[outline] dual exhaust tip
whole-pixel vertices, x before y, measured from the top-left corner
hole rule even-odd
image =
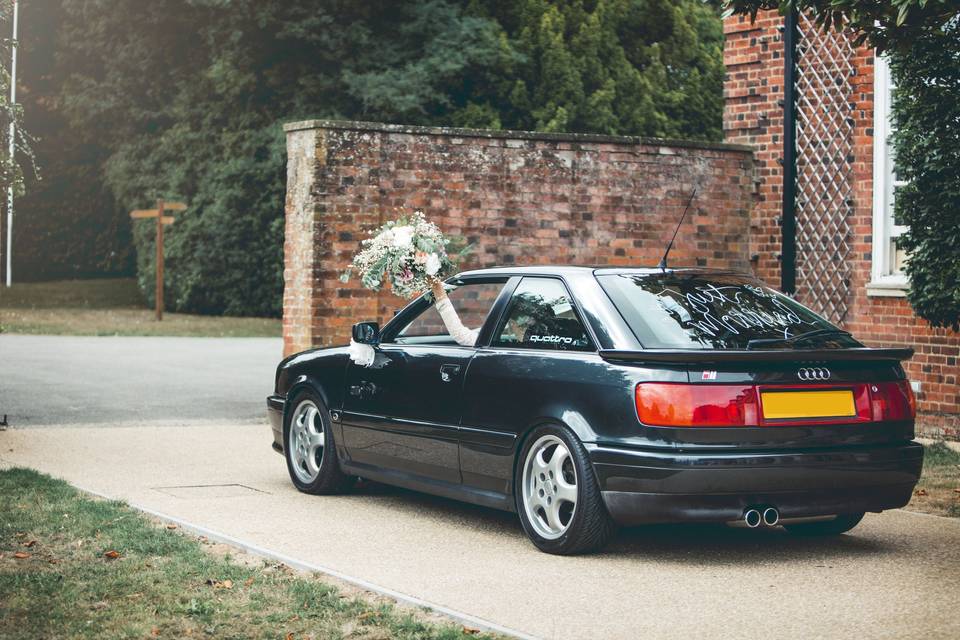
[[[764,507],[755,508],[751,507],[744,511],[743,521],[746,526],[751,529],[759,527],[762,524],[768,527],[776,526],[780,520],[779,511],[774,507]]]

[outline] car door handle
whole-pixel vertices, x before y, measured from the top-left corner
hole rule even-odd
[[[441,366],[440,369],[441,378],[443,382],[450,382],[455,377],[459,375],[462,366],[455,364],[446,364]]]
[[[351,396],[363,398],[369,398],[377,393],[377,388],[375,384],[364,381],[357,385],[351,385],[349,388],[349,392]]]

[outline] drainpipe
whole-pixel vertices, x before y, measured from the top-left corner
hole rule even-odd
[[[781,290],[785,293],[792,295],[796,294],[796,185],[797,181],[796,114],[796,65],[798,32],[796,11],[790,11],[785,18],[783,34],[784,54],[783,134],[783,171],[781,229]]]

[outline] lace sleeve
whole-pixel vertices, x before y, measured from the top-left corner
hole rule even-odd
[[[450,336],[455,340],[457,344],[464,346],[474,346],[479,334],[479,330],[475,329],[470,329],[462,324],[457,313],[442,287],[444,286],[441,284],[433,286],[433,290],[436,301],[436,309],[441,317]]]

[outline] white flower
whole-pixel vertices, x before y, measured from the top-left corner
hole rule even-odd
[[[430,276],[435,276],[438,272],[441,266],[441,262],[439,257],[434,253],[430,253],[427,257],[425,264],[425,272]]]
[[[392,243],[395,248],[403,248],[408,247],[412,242],[414,229],[410,226],[401,226],[393,228],[393,236]]]

